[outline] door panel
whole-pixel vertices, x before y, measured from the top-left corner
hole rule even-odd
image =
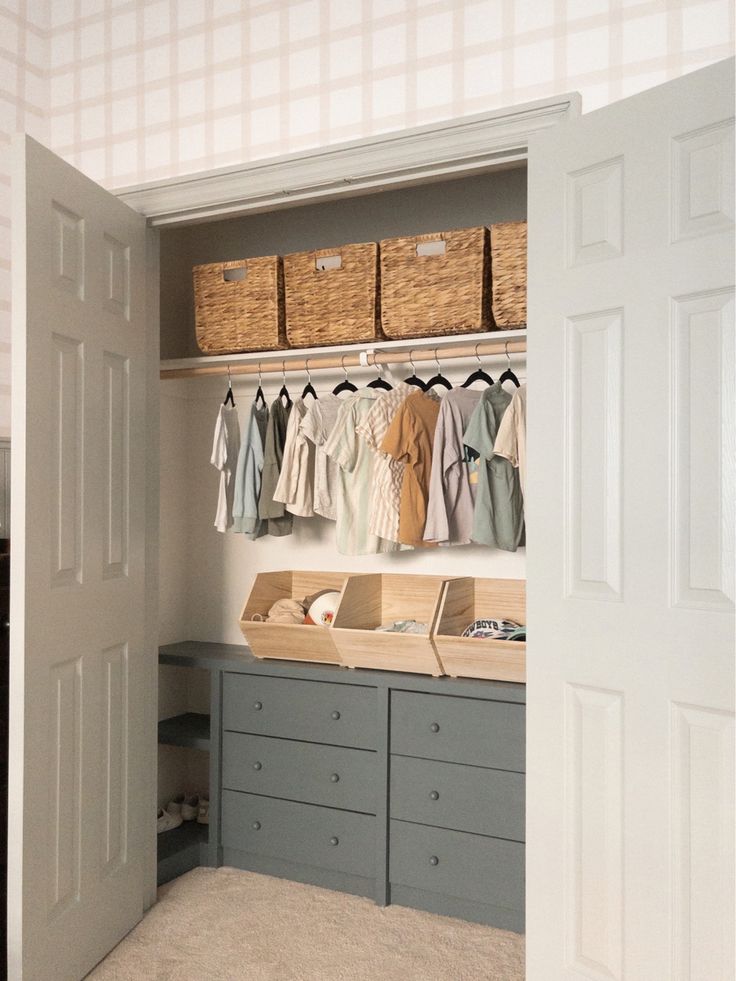
[[[529,162],[529,361],[528,614],[527,972],[531,981],[581,978],[728,981],[734,976],[733,925],[734,526],[736,449],[734,356],[733,63],[731,59],[559,126],[533,140]]]
[[[79,979],[140,919],[149,879],[153,812],[147,822],[154,746],[145,729],[155,688],[150,682],[156,653],[146,632],[152,610],[146,606],[146,452],[156,418],[147,352],[152,346],[145,308],[146,234],[144,219],[28,137],[16,143],[13,278],[13,535],[14,541],[11,628],[11,731],[9,895],[10,977]]]

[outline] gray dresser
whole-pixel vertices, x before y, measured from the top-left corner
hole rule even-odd
[[[161,648],[161,662],[210,668],[212,681],[210,841],[202,853],[210,861],[371,897],[381,904],[393,902],[519,931],[524,931],[524,837],[525,689],[522,685],[411,675],[254,659],[247,648],[228,645],[185,643]]]

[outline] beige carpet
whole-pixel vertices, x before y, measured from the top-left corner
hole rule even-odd
[[[524,981],[524,939],[516,934],[396,906],[379,908],[369,900],[229,868],[209,869],[199,868],[159,890],[159,901],[140,923],[88,977],[89,981],[332,981]]]

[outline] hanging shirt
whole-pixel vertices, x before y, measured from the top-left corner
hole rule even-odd
[[[329,393],[322,396],[310,405],[301,422],[301,431],[316,447],[314,471],[313,506],[315,513],[331,520],[337,520],[337,502],[339,475],[338,467],[334,460],[325,453],[325,444],[335,425],[342,402],[339,397]]]
[[[282,461],[289,416],[293,403],[285,407],[280,396],[272,404],[269,416],[264,448],[264,456],[262,480],[258,508],[259,518],[268,520],[268,534],[279,537],[291,534],[293,523],[292,515],[286,511],[283,503],[272,500],[278,482]]]
[[[273,495],[273,501],[285,504],[287,511],[295,515],[306,517],[314,517],[313,496],[315,465],[315,446],[303,432],[301,426],[308,409],[302,397],[294,401],[289,417],[279,479]]]
[[[525,494],[526,472],[526,424],[527,386],[523,383],[514,394],[510,405],[501,421],[495,442],[494,449],[496,454],[508,460],[514,467],[518,468],[522,494]]]
[[[358,437],[356,430],[369,411],[373,402],[378,396],[377,389],[363,388],[342,401],[336,422],[324,448],[326,453],[338,467],[337,523],[336,530],[337,548],[340,553],[351,555],[396,551],[397,545],[371,533],[368,526],[371,493],[372,453],[364,441]]]
[[[427,516],[424,537],[425,541],[433,541],[443,544],[469,544],[472,539],[476,482],[471,483],[470,460],[464,444],[463,435],[481,396],[481,391],[458,387],[450,391],[442,398],[434,438]]]
[[[381,451],[406,464],[401,491],[399,521],[399,541],[404,544],[419,546],[427,545],[423,538],[427,515],[427,505],[432,462],[433,439],[439,411],[440,400],[435,394],[417,391],[406,398],[395,415],[380,445]]]
[[[256,539],[267,533],[267,525],[258,517],[258,504],[262,475],[264,444],[269,413],[266,405],[258,406],[254,400],[251,408],[249,420],[244,432],[237,463],[233,509],[234,531],[245,534],[252,539]]]
[[[511,401],[511,397],[498,382],[482,393],[479,403],[470,420],[464,435],[464,443],[479,455],[478,482],[474,513],[472,540],[477,543],[494,546],[514,552],[523,541],[524,531],[523,500],[518,473],[507,459],[494,455],[494,444],[501,421]]]
[[[363,421],[357,427],[358,434],[374,452],[372,478],[374,488],[368,521],[370,532],[387,540],[398,542],[399,519],[401,492],[405,463],[381,451],[380,447],[387,430],[398,410],[407,397],[417,391],[416,387],[400,382],[392,390],[379,394]]]
[[[234,476],[239,448],[240,436],[237,411],[235,407],[222,404],[219,409],[214,432],[213,444],[210,462],[220,473],[217,508],[214,525],[217,530],[224,533],[232,524],[232,509],[234,493]]]

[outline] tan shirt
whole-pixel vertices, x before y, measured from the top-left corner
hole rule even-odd
[[[435,396],[418,391],[408,397],[401,405],[383,439],[380,449],[406,465],[402,484],[399,517],[399,540],[403,545],[424,546],[431,544],[423,540],[426,521],[432,461],[433,440],[441,401]]]
[[[526,427],[527,387],[524,383],[514,394],[512,400],[501,421],[494,445],[494,453],[505,458],[516,468],[518,468],[522,494],[525,493],[526,470],[527,464]]]

